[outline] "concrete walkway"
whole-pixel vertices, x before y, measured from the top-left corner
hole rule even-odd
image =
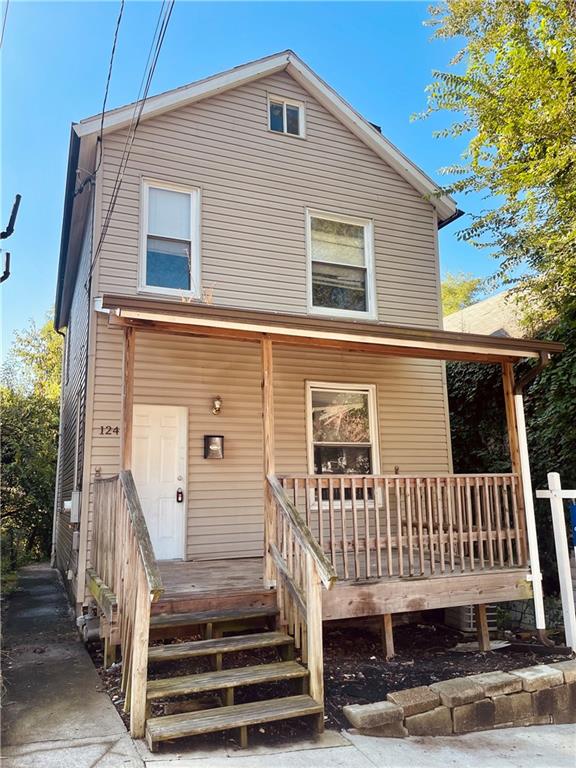
[[[108,696],[102,689],[99,678],[88,654],[79,639],[74,624],[74,618],[57,573],[47,565],[33,565],[20,570],[18,590],[10,596],[3,631],[3,666],[6,689],[2,710],[2,768],[131,768],[144,764]]]
[[[3,630],[5,647],[4,674],[8,689],[2,712],[3,750],[2,768],[198,768],[271,768],[357,768],[546,768],[575,768],[576,728],[570,725],[510,729],[444,738],[383,739],[348,733],[327,732],[317,740],[283,745],[274,748],[260,747],[242,751],[227,747],[197,750],[183,749],[177,744],[151,755],[143,741],[132,742],[106,693],[102,690],[98,676],[82,643],[78,641],[73,619],[61,584],[55,571],[46,566],[32,566],[21,570],[18,592],[11,596]]]

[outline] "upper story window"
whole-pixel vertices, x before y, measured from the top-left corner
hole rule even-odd
[[[161,182],[145,181],[143,185],[142,246],[140,280],[140,289],[159,293],[183,295],[198,295],[200,286],[199,221],[199,190],[166,184]]]
[[[305,135],[304,126],[304,106],[302,102],[293,101],[273,96],[269,96],[269,127],[271,131],[302,137]]]
[[[369,318],[375,317],[375,300],[373,266],[373,244],[372,221],[365,219],[308,211],[307,224],[309,271],[309,311],[314,313]]]

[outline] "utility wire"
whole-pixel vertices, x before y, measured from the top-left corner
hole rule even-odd
[[[3,18],[1,34],[0,35],[0,47],[1,49],[3,43],[5,31],[8,12],[8,11],[10,0],[5,0],[5,10]]]
[[[82,183],[75,193],[76,196],[81,193],[87,184],[94,180],[102,162],[103,148],[102,144],[104,120],[112,72],[120,25],[125,7],[125,0],[121,0],[119,11],[116,23],[106,82],[102,107],[100,124],[99,147],[99,156],[98,163],[95,169]]]
[[[102,248],[118,198],[127,165],[155,71],[162,46],[173,9],[175,0],[163,0],[139,90],[138,99],[135,103],[131,121],[118,167],[108,207],[90,268],[88,280],[92,274],[94,266]]]

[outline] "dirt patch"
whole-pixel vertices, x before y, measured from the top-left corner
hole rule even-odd
[[[355,703],[363,704],[384,700],[389,692],[477,673],[499,670],[506,671],[526,666],[564,660],[567,656],[552,653],[543,657],[536,646],[517,649],[511,646],[485,653],[456,651],[454,647],[464,639],[460,632],[439,624],[430,622],[397,626],[394,630],[396,657],[388,662],[384,659],[377,622],[366,621],[361,624],[346,622],[325,626],[324,637],[326,728],[345,729],[348,725],[342,713],[342,706]],[[277,724],[273,723],[251,729],[251,745],[272,744],[313,733],[310,725],[295,720]],[[102,652],[98,645],[91,647],[92,657],[105,687],[127,726],[130,718],[123,712],[124,701],[120,691],[121,665],[114,665],[110,670],[102,670]],[[297,680],[249,687],[236,690],[236,702],[241,703],[301,693]],[[210,662],[205,658],[156,665],[150,677],[165,677],[192,674],[211,670]],[[225,668],[277,661],[278,657],[273,648],[236,654],[223,659]],[[187,744],[181,739],[179,748],[227,743],[238,744],[232,733],[198,736]],[[177,700],[153,704],[153,715],[158,716],[182,710]],[[216,698],[204,697],[201,707],[219,704]]]

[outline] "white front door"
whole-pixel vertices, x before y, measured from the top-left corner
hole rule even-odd
[[[185,558],[187,478],[187,408],[178,406],[165,406],[136,404],[133,413],[133,436],[132,469],[135,482],[149,531],[155,555],[158,560],[181,559]]]

